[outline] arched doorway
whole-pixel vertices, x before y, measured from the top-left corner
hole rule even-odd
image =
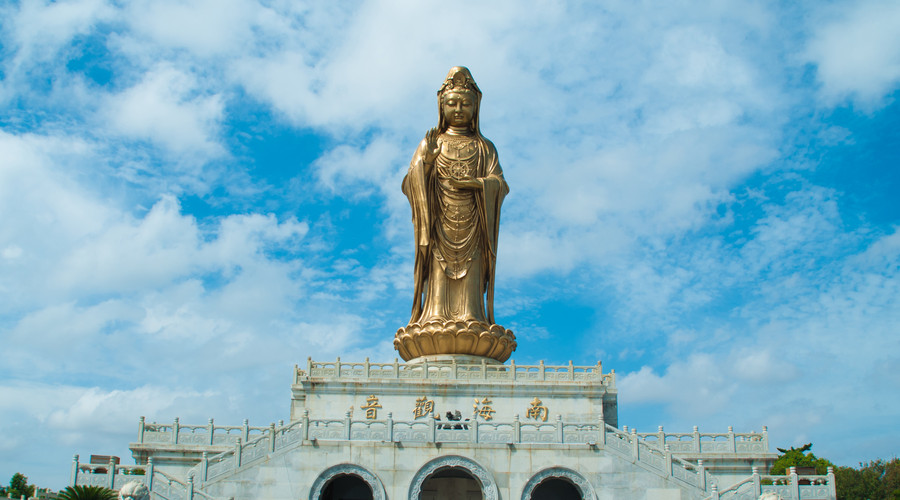
[[[556,477],[551,477],[541,482],[534,489],[531,495],[531,500],[583,500],[580,490],[571,482],[562,478]]]
[[[449,455],[432,459],[420,468],[414,476],[411,482],[408,498],[412,500],[442,500],[446,499],[481,500],[499,500],[499,492],[495,481],[490,472],[472,459],[456,455]]]
[[[310,491],[309,498],[313,500],[386,500],[384,488],[378,477],[368,470],[358,465],[345,463],[326,468],[315,480]]]
[[[553,467],[542,470],[530,478],[523,489],[521,500],[597,500],[593,488],[586,478],[576,471],[562,467]]]
[[[465,469],[460,467],[445,467],[437,470],[426,478],[423,483],[420,498],[422,500],[483,500],[482,485],[474,476]]]
[[[363,480],[360,476],[353,474],[342,474],[334,477],[328,482],[318,500],[374,500],[372,489],[367,482]]]

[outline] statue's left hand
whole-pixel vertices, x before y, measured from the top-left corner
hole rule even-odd
[[[477,189],[482,187],[481,181],[475,178],[469,178],[467,179],[450,179],[449,182],[452,187],[459,189]]]

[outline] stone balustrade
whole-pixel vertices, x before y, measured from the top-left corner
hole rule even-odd
[[[142,415],[139,422],[138,443],[165,443],[187,445],[227,446],[233,445],[237,440],[247,441],[267,431],[270,427],[252,427],[246,418],[241,426],[214,426],[214,421],[211,417],[206,425],[182,425],[176,417],[172,424],[147,423]]]
[[[151,458],[146,465],[118,465],[113,459],[107,464],[79,464],[79,455],[75,455],[73,459],[71,485],[92,486],[99,486],[119,491],[128,482],[137,481],[141,482],[149,488],[154,494],[153,498],[165,500],[216,500],[216,499],[194,487],[194,475],[189,475],[186,481],[182,481],[167,474],[155,468]]]
[[[648,442],[654,443],[658,447],[668,446],[672,452],[688,454],[711,453],[731,453],[768,452],[768,440],[767,427],[763,426],[763,432],[735,433],[730,425],[726,433],[702,433],[698,431],[698,427],[694,425],[692,433],[665,433],[663,427],[659,425],[657,433],[636,433],[638,437]]]
[[[832,467],[828,467],[826,475],[798,475],[794,467],[789,468],[788,473],[783,476],[760,475],[754,466],[751,476],[720,492],[715,487],[710,495],[703,500],[757,500],[762,494],[773,493],[785,500],[836,500],[836,486],[834,472]]]
[[[571,361],[568,365],[545,365],[542,360],[539,365],[517,365],[514,360],[507,364],[441,362],[401,363],[396,359],[391,363],[370,363],[367,357],[365,362],[342,362],[340,358],[333,362],[317,362],[309,358],[306,370],[302,370],[295,365],[295,383],[299,383],[305,377],[335,380],[346,379],[350,380],[393,379],[483,380],[523,381],[546,382],[596,382],[611,388],[615,388],[615,372],[602,373],[602,366],[600,362],[592,366],[574,366]]]

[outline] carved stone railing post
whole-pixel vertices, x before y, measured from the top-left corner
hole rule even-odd
[[[762,434],[763,448],[764,452],[769,450],[768,443],[768,437],[767,426],[763,426],[762,429]]]
[[[707,488],[707,479],[706,470],[703,463],[703,459],[698,459],[697,464],[700,488],[705,491]]]
[[[208,444],[213,446],[214,442],[214,420],[213,418],[209,418],[208,423],[208,439],[209,437]]]
[[[425,379],[429,379],[429,365],[427,359],[423,361],[423,378]]]
[[[398,358],[395,358],[393,365],[393,374],[394,378],[399,378],[399,365]]]
[[[477,419],[473,419],[472,421],[472,425],[470,426],[472,437],[472,442],[474,443],[478,443],[479,437],[479,424]]]
[[[605,447],[607,440],[607,433],[605,421],[602,412],[601,413],[598,420],[598,443],[602,444],[603,447]]]
[[[665,476],[671,476],[672,474],[673,463],[672,459],[672,455],[669,444],[664,445],[665,463]]]
[[[632,446],[633,462],[637,462],[640,458],[639,449],[639,439],[636,433],[636,429],[632,427],[631,432],[631,442]]]
[[[698,453],[702,451],[701,448],[701,440],[698,428],[698,426],[693,426],[693,444],[694,452]]]
[[[193,475],[188,475],[186,488],[186,492],[185,496],[186,500],[193,500],[194,486],[194,479]]]
[[[459,365],[456,360],[455,357],[452,362],[453,370],[453,379],[458,381],[459,377]]]
[[[179,430],[179,418],[175,416],[172,431],[173,434],[172,439],[172,443],[174,444],[178,444]]]
[[[575,372],[573,362],[572,360],[569,360],[568,370],[569,374],[569,380],[575,381]]]
[[[269,451],[274,453],[275,449],[276,441],[275,423],[271,423],[269,427]],[[349,430],[349,425],[348,428]]]
[[[517,374],[515,360],[511,360],[510,363],[510,367],[511,377],[513,381],[517,380]]]
[[[148,458],[146,476],[146,486],[152,493],[153,489],[154,465],[152,457]]]
[[[335,374],[336,378],[340,379],[341,377],[341,361],[340,357],[337,357],[335,365]]]
[[[486,358],[482,358],[481,363],[481,365],[482,379],[486,380],[487,379]]]
[[[393,437],[394,431],[393,427],[394,423],[393,421],[392,412],[388,412],[386,423],[386,439],[385,441],[389,442],[393,442]],[[432,422],[435,419],[431,418]]]
[[[720,498],[717,484],[713,483],[711,487],[711,499],[714,500],[719,500]]]
[[[116,462],[115,457],[110,457],[109,462],[107,474],[108,486],[106,486],[110,489],[115,489]]]
[[[430,442],[435,443],[436,441],[436,424],[435,419],[431,418],[430,421],[429,434],[429,438]]]
[[[736,440],[734,431],[732,426],[728,426],[728,444],[730,452],[735,453],[736,451]]]
[[[514,414],[512,442],[516,443],[521,443],[521,424],[520,419],[518,414]]]
[[[564,443],[564,434],[563,423],[561,415],[557,413],[556,420],[556,434],[557,434],[556,438],[558,443]]]
[[[79,455],[75,454],[73,458],[73,462],[71,470],[70,483],[71,486],[77,486],[77,478],[79,466]]]
[[[143,444],[144,440],[145,420],[145,416],[141,416],[139,420],[139,425],[138,442]]]
[[[666,443],[666,437],[663,426],[658,426],[657,439],[657,443],[660,448],[662,448]]]
[[[789,480],[791,495],[791,499],[800,500],[798,475],[795,466],[789,468]]]
[[[545,374],[545,370],[544,361],[540,359],[539,366],[540,380],[544,381],[545,380],[546,380]]]
[[[202,452],[201,467],[201,482],[206,482],[208,478],[208,466],[209,468],[208,452]]]
[[[752,477],[754,485],[754,494],[755,498],[759,498],[762,494],[761,489],[761,479],[759,473],[758,467],[753,465],[752,470]]]
[[[308,357],[308,368],[307,375],[308,377],[312,377],[313,363],[311,357]]]
[[[830,494],[830,499],[837,499],[836,492],[835,476],[833,467],[829,466],[828,465],[826,474],[827,478],[826,479]]]
[[[236,441],[234,451],[234,465],[235,471],[241,467],[242,455],[242,441],[240,437]]]
[[[345,412],[344,426],[345,428],[344,439],[350,440],[351,436],[351,432],[352,418],[349,410]]]
[[[240,439],[241,439],[245,442],[249,441],[249,431],[250,433],[249,425],[249,421],[248,419],[244,419],[242,423],[242,435]]]
[[[304,409],[302,416],[302,425],[303,429],[302,432],[303,440],[308,442],[309,438],[309,422],[310,424],[309,415],[309,409]]]

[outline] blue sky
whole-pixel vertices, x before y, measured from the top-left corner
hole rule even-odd
[[[767,424],[773,448],[813,442],[815,452],[843,465],[896,456],[900,443],[900,232],[900,152],[900,6],[895,2],[597,2],[365,2],[75,0],[0,3],[0,466],[0,481],[22,471],[37,485],[64,487],[73,453],[127,456],[140,416],[159,421],[267,424],[287,417],[292,365],[313,359],[393,360],[392,334],[409,320],[412,288],[412,231],[409,208],[399,186],[417,142],[437,123],[436,91],[451,65],[467,65],[483,91],[482,132],[496,144],[511,191],[503,206],[496,289],[496,319],[518,335],[517,363],[602,364],[618,373],[620,424],[644,429],[758,430]]]

